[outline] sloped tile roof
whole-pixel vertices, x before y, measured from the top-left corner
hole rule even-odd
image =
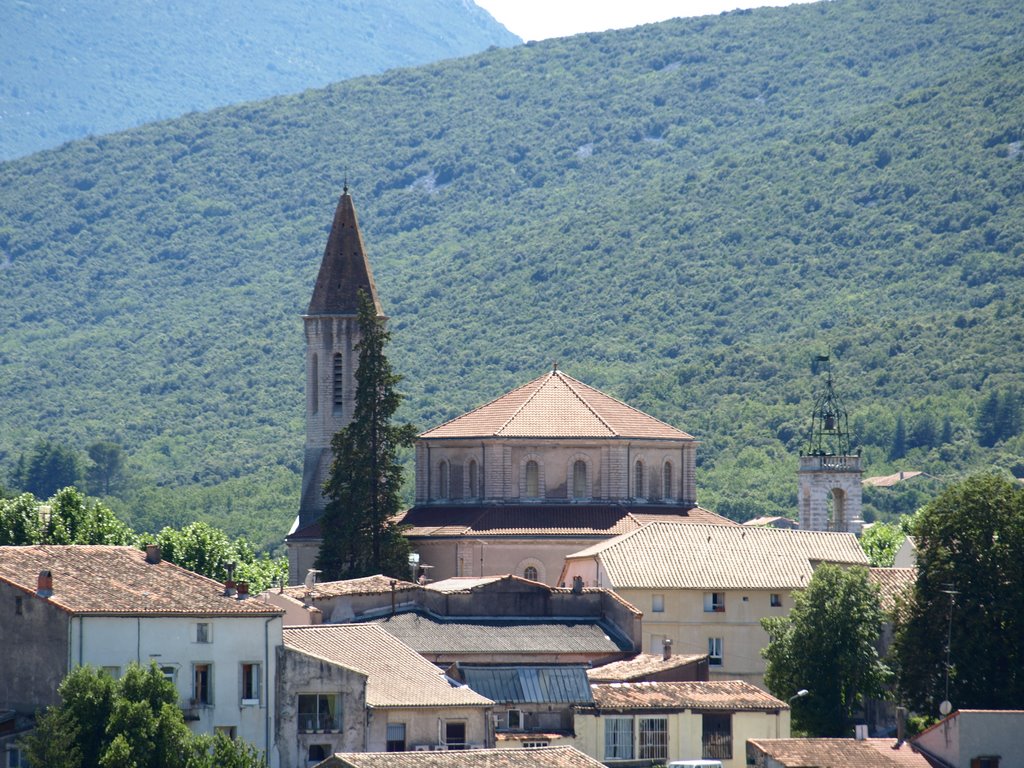
[[[339,753],[318,764],[315,768],[603,768],[603,764],[570,746],[559,746],[533,749],[495,749],[435,752],[353,753]]]
[[[444,619],[420,612],[407,612],[371,621],[418,652],[424,654],[527,654],[531,653],[594,654],[619,653],[632,647],[625,637],[618,641],[608,632],[614,632],[597,621],[546,619],[472,619],[462,618]]]
[[[750,739],[747,743],[787,768],[931,768],[930,763],[921,755],[913,752],[910,743],[903,743],[899,749],[893,749],[896,739],[867,739],[859,741],[847,738],[793,738],[789,739]]]
[[[92,545],[0,546],[0,580],[35,596],[40,570],[50,570],[53,581],[53,594],[47,601],[70,614],[110,615],[183,615],[210,616],[281,615],[283,611],[255,597],[241,600],[223,595],[225,585],[165,561],[151,564],[146,561],[146,553],[133,547]]]
[[[667,709],[689,709],[743,711],[775,711],[789,708],[786,703],[749,683],[736,681],[673,682],[644,682],[593,684],[591,687],[596,707],[602,710]]]
[[[366,577],[355,579],[315,583],[313,590],[307,590],[304,585],[286,587],[284,593],[290,597],[301,600],[305,597],[320,599],[344,596],[381,594],[391,593],[393,582],[395,592],[415,591],[422,588],[418,585],[407,581],[397,580],[381,575],[374,575]]]
[[[414,707],[489,706],[492,702],[467,687],[453,687],[440,670],[398,639],[374,624],[352,624],[348,625],[321,625],[284,628],[283,637],[286,646],[366,674],[368,678],[366,697],[367,705],[373,707]]]
[[[356,316],[358,311],[358,294],[360,290],[365,291],[371,299],[378,315],[383,314],[361,236],[352,198],[346,188],[339,200],[311,299],[306,315],[331,315]]]
[[[880,476],[865,478],[862,480],[862,484],[877,487],[891,487],[896,485],[900,482],[914,478],[923,474],[921,471],[904,471],[886,476]]]
[[[667,660],[660,654],[650,654],[642,653],[630,659],[620,660],[587,670],[588,679],[593,683],[627,682],[699,662],[707,657],[707,654],[674,654]]]
[[[917,577],[917,568],[869,568],[869,577],[872,583],[877,584],[879,588],[879,593],[882,610],[888,613],[894,609],[897,597],[913,586]]]
[[[607,541],[568,556],[567,561],[596,558],[601,562],[614,589],[632,588],[703,589],[796,589],[805,587],[817,562],[868,566],[868,561],[854,534],[733,526],[684,525],[665,523],[651,523],[633,532]]]
[[[593,503],[589,504],[520,504],[467,506],[457,505],[438,506],[426,505],[411,508],[398,522],[409,527],[404,534],[410,537],[456,537],[556,535],[565,536],[615,536],[639,529],[643,524],[656,520],[679,523],[700,523],[740,527],[736,523],[700,507],[686,508],[668,505],[639,505],[627,506],[615,503]]]
[[[476,409],[423,433],[421,438],[462,438],[511,437],[550,438],[608,438],[619,437],[680,440],[693,440],[692,436],[576,380],[560,371],[554,370]]]
[[[583,665],[536,665],[518,664],[513,666],[493,665],[480,666],[459,664],[459,670],[468,685],[479,693],[498,703],[573,704],[590,704],[593,700],[585,669]]]

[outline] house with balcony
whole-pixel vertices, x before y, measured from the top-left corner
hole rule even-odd
[[[279,766],[273,728],[276,705],[277,648],[281,645],[283,611],[263,601],[163,560],[157,546],[143,551],[127,546],[40,546],[0,547],[0,603],[9,608],[1,623],[4,652],[0,655],[0,710],[29,714],[58,703],[57,686],[73,668],[85,665],[101,668],[117,678],[131,662],[146,665],[153,661],[176,686],[186,721],[195,733],[222,732],[264,751],[272,768]]]

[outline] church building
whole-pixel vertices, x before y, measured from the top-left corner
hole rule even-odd
[[[511,574],[550,584],[560,576],[565,556],[653,521],[734,525],[732,521],[697,506],[695,475],[697,441],[691,436],[579,381],[556,368],[464,415],[422,433],[416,444],[415,505],[401,516],[421,570],[431,580]],[[346,187],[340,199],[305,322],[306,350],[306,445],[300,512],[287,538],[291,584],[300,583],[317,558],[321,538],[320,517],[326,504],[321,491],[331,463],[330,437],[351,421],[355,390],[357,291],[366,290],[383,317],[351,199]]]

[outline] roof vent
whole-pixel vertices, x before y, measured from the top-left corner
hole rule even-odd
[[[581,576],[577,575],[573,579],[572,593],[577,594],[581,594],[583,590],[583,580]]]
[[[37,595],[41,597],[47,598],[53,595],[53,582],[51,570],[41,570],[38,576],[37,589]]]
[[[669,638],[665,638],[663,641],[663,660],[668,661],[672,656],[672,647],[673,641]]]
[[[160,564],[162,557],[160,546],[157,544],[147,544],[145,549],[146,551],[146,562],[152,564]]]

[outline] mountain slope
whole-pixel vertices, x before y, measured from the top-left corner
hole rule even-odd
[[[0,155],[0,159],[12,158],[91,134],[107,133],[158,119],[320,86],[337,80],[474,53],[494,45],[509,46],[521,41],[469,0],[275,0],[226,0],[214,3],[113,0],[77,0],[73,2],[0,0]]]
[[[985,397],[1024,389],[1024,225],[1022,221],[1024,98],[1024,13],[995,2],[913,4],[867,0],[754,11],[557,40],[341,83],[320,91],[193,115],[0,165],[0,258],[5,297],[0,312],[0,460],[12,468],[20,451],[45,435],[76,445],[111,436],[125,444],[138,485],[124,503],[136,526],[204,517],[269,541],[283,533],[297,504],[303,425],[301,312],[308,299],[341,181],[347,174],[394,339],[391,353],[408,396],[404,415],[426,429],[532,378],[556,360],[567,372],[699,437],[701,503],[738,518],[795,511],[795,467],[816,384],[807,362],[828,347],[871,475],[913,466],[943,476],[990,464],[1013,467],[1024,453],[1020,434],[990,450],[979,447],[973,426]],[[902,465],[889,461],[898,415],[914,437]]]

